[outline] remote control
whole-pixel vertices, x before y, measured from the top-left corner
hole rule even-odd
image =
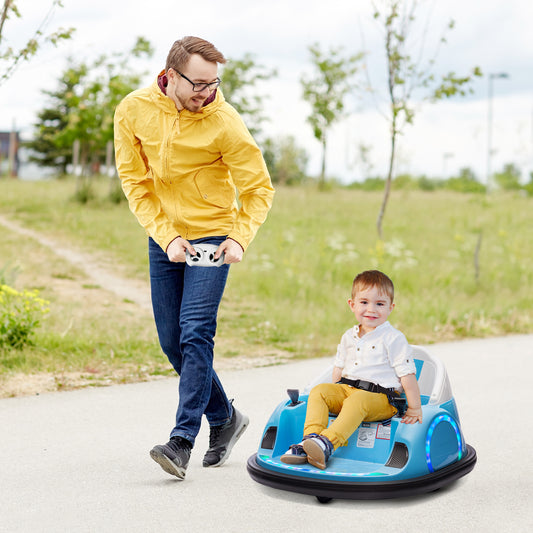
[[[196,251],[196,255],[192,255],[186,250],[186,263],[191,266],[197,266],[210,267],[215,266],[217,267],[223,264],[224,260],[224,254],[223,252],[217,260],[214,259],[215,252],[218,248],[218,245],[204,243],[206,244],[194,244],[193,247]]]

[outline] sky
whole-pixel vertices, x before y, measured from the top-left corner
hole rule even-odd
[[[133,45],[138,35],[147,38],[157,50],[150,61],[132,66],[137,71],[149,71],[143,85],[150,84],[159,70],[163,68],[168,50],[174,41],[186,35],[196,35],[211,41],[229,58],[239,59],[250,52],[257,64],[277,70],[277,76],[258,85],[255,90],[261,93],[264,111],[269,120],[263,126],[263,135],[277,138],[292,135],[309,156],[308,174],[317,175],[320,167],[321,148],[306,120],[312,110],[303,99],[300,77],[311,72],[309,46],[317,41],[323,50],[342,47],[346,55],[364,52],[364,71],[359,80],[360,86],[370,80],[374,92],[355,91],[345,96],[345,118],[332,128],[328,143],[327,174],[347,183],[363,179],[367,174],[384,175],[387,168],[390,142],[387,109],[383,31],[372,16],[374,4],[379,6],[382,0],[269,0],[265,2],[242,0],[187,2],[176,0],[90,0],[63,0],[63,7],[54,9],[46,27],[48,33],[64,26],[77,28],[73,39],[55,47],[46,45],[31,62],[22,64],[8,81],[0,85],[0,131],[7,131],[14,127],[26,138],[31,138],[38,111],[47,105],[43,90],[53,90],[69,56],[88,62],[100,54],[125,51]],[[412,38],[424,43],[421,57],[422,65],[435,56],[433,71],[437,77],[453,71],[462,76],[478,65],[485,75],[472,84],[472,95],[431,104],[418,99],[413,125],[406,127],[399,142],[396,172],[433,177],[451,177],[465,167],[471,168],[481,182],[485,182],[489,165],[488,131],[492,131],[491,169],[499,172],[507,162],[517,164],[525,182],[533,170],[533,3],[529,0],[422,0],[417,11],[417,27],[426,29],[422,42],[422,30]],[[22,46],[39,26],[49,11],[51,0],[16,0],[23,18],[6,21],[3,45]],[[446,34],[446,43],[436,46],[447,24],[452,18],[456,26]],[[490,74],[508,74],[508,78],[492,79],[492,98],[488,99]],[[366,147],[367,157],[361,158],[361,146]],[[492,106],[492,118],[489,122],[489,101]]]

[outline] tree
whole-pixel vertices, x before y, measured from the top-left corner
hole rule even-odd
[[[240,114],[253,135],[257,135],[261,130],[261,123],[265,121],[266,117],[262,114],[262,103],[265,97],[264,93],[260,95],[254,90],[258,81],[267,80],[277,75],[276,69],[270,70],[263,66],[255,63],[253,55],[247,53],[240,59],[230,59],[224,67],[222,75],[222,87],[225,98]]]
[[[65,29],[61,28],[49,34],[45,33],[46,27],[49,23],[56,7],[62,7],[62,0],[52,0],[51,6],[47,14],[37,29],[23,47],[16,49],[4,44],[5,39],[4,34],[6,21],[13,16],[17,18],[22,17],[18,9],[15,0],[4,0],[0,13],[0,86],[10,77],[21,62],[30,60],[46,42],[57,46],[60,41],[66,40],[71,38],[75,28]]]
[[[57,135],[68,126],[68,118],[72,110],[69,105],[68,95],[73,93],[79,76],[73,70],[65,72],[60,81],[60,87],[55,91],[43,91],[50,99],[51,105],[38,113],[38,121],[35,125],[34,139],[25,144],[31,150],[30,161],[34,162],[43,167],[55,168],[62,174],[67,174],[67,167],[72,159],[72,146],[64,145],[57,142]]]
[[[362,178],[366,179],[372,174],[374,167],[371,156],[372,147],[363,143],[359,143],[357,147],[357,154],[355,160],[355,165],[361,168],[361,174]]]
[[[308,161],[308,155],[304,149],[297,146],[294,136],[287,136],[276,140],[270,138],[266,140],[263,146],[263,154],[273,182],[286,185],[292,185],[301,184],[306,178],[306,169]]]
[[[520,182],[521,174],[519,169],[513,163],[505,164],[502,171],[495,174],[494,179],[500,189],[505,190],[519,190],[523,188]]]
[[[486,192],[486,187],[478,181],[473,171],[469,167],[460,169],[459,176],[450,178],[444,182],[444,186],[448,189],[458,192],[465,193],[482,193]]]
[[[130,51],[101,56],[91,63],[82,62],[76,63],[72,58],[68,58],[68,65],[59,80],[59,88],[55,91],[42,91],[50,97],[49,106],[39,113],[34,138],[28,145],[36,154],[32,159],[41,165],[57,168],[63,172],[72,160],[72,150],[75,140],[80,142],[80,162],[84,173],[90,173],[89,165],[95,170],[105,157],[107,143],[113,140],[113,115],[116,106],[124,96],[139,86],[143,74],[134,72],[132,68],[132,59],[144,56],[151,57],[153,51],[150,42],[140,36]]]
[[[307,120],[312,127],[315,138],[322,144],[322,158],[321,171],[319,179],[319,186],[323,188],[326,178],[326,165],[327,137],[328,131],[333,124],[343,118],[344,100],[347,92],[353,89],[353,77],[358,69],[357,64],[362,58],[362,54],[345,57],[341,56],[342,48],[331,48],[328,53],[322,52],[318,42],[308,47],[315,72],[314,76],[308,77],[303,76],[300,81],[302,86],[304,99],[310,103],[312,110]]]
[[[529,182],[526,183],[523,188],[526,193],[530,196],[533,196],[533,172],[530,172],[529,177]]]
[[[377,228],[380,239],[383,235],[382,224],[390,193],[394,170],[398,135],[402,133],[405,127],[413,123],[415,112],[413,99],[415,91],[423,89],[420,101],[435,101],[458,95],[465,95],[469,90],[469,85],[474,76],[482,76],[479,67],[474,67],[469,75],[459,76],[451,72],[437,80],[432,71],[436,59],[432,59],[425,63],[421,59],[424,52],[424,37],[420,42],[416,29],[416,12],[418,5],[418,0],[381,0],[382,8],[374,7],[375,11],[374,16],[382,25],[384,32],[385,51],[387,68],[387,83],[389,106],[388,120],[390,124],[390,150],[388,170],[383,199],[377,220]],[[450,20],[446,30],[453,30],[454,23]],[[411,51],[417,53],[417,59],[413,59]],[[419,48],[415,49],[416,43],[411,46],[411,42],[420,43]],[[444,35],[439,42],[445,43]]]

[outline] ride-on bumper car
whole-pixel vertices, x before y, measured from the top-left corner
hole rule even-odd
[[[442,362],[419,347],[413,346],[418,381],[422,399],[423,423],[403,424],[399,414],[389,420],[361,424],[345,445],[337,449],[328,462],[325,471],[307,464],[295,465],[281,463],[280,458],[292,444],[298,443],[302,439],[308,394],[314,384],[331,381],[331,366],[301,393],[293,389],[289,390],[289,399],[280,403],[273,412],[265,427],[258,451],[248,459],[247,468],[252,479],[269,487],[316,496],[322,504],[333,499],[380,499],[411,496],[436,490],[469,473],[476,464],[476,450],[466,443],[462,432],[457,409],[447,374]]]

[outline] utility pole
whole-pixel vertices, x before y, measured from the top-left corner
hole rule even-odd
[[[506,79],[510,76],[506,73],[503,72],[499,73],[490,73],[488,77],[488,116],[487,139],[487,164],[486,187],[488,193],[492,188],[492,154],[493,150],[492,145],[493,108],[493,80],[502,78]]]

